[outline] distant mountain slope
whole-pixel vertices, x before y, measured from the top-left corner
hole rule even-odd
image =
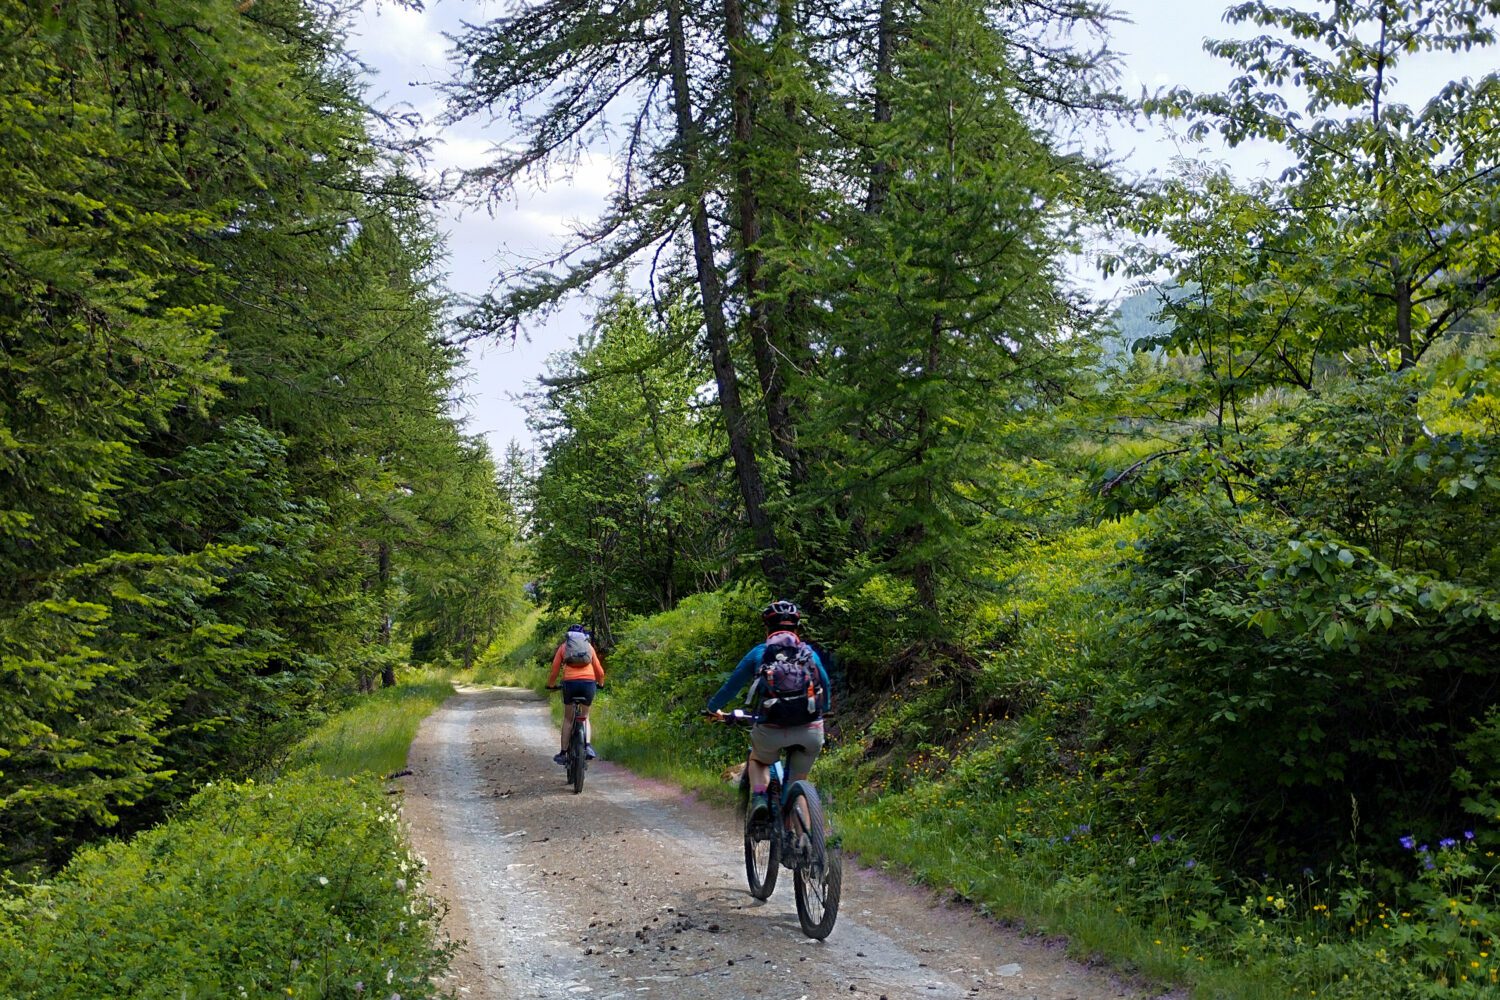
[[[1175,299],[1185,294],[1185,290],[1158,286],[1138,292],[1122,300],[1115,309],[1108,323],[1110,330],[1101,337],[1102,361],[1107,367],[1124,363],[1133,351],[1135,344],[1143,339],[1157,336],[1171,329],[1171,322],[1161,323],[1156,318],[1162,307],[1162,297],[1164,293]],[[1161,350],[1155,347],[1150,352],[1160,356]]]

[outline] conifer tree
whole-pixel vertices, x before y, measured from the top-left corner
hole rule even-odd
[[[1057,266],[1061,229],[1075,202],[1070,175],[1084,167],[1057,155],[1011,102],[1016,83],[1003,40],[979,3],[945,0],[920,7],[885,85],[891,120],[873,134],[875,161],[889,165],[877,213],[854,205],[801,263],[818,288],[831,290],[817,430],[826,448],[817,477],[826,492],[847,497],[845,515],[869,541],[868,552],[848,569],[845,586],[855,586],[875,573],[892,574],[910,587],[927,635],[940,627],[975,565],[996,539],[996,508],[1001,506],[1006,435],[1019,410],[1057,393],[1070,362],[1057,346],[1068,317]]]

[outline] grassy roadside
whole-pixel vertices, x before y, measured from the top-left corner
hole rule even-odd
[[[1497,996],[1486,983],[1490,910],[1463,906],[1462,883],[1477,878],[1464,864],[1486,865],[1462,844],[1426,855],[1434,866],[1403,908],[1357,892],[1346,872],[1313,873],[1299,885],[1248,882],[1217,871],[1199,830],[1154,828],[1120,805],[1134,772],[1077,735],[1080,705],[1108,688],[1115,665],[1096,651],[1107,649],[1086,568],[1102,561],[1096,550],[1073,556],[1045,549],[1017,569],[1015,637],[998,656],[962,672],[962,690],[915,662],[891,665],[900,680],[877,702],[847,707],[831,725],[836,734],[815,773],[848,848],[864,863],[899,872],[1035,934],[1066,937],[1070,954],[1084,961],[1101,960],[1150,982],[1184,985],[1196,1000],[1291,1000],[1295,998],[1450,1000]],[[757,595],[729,590],[690,598],[670,612],[627,622],[610,659],[611,689],[595,706],[595,743],[608,758],[643,774],[675,782],[710,799],[729,801],[720,773],[744,758],[744,733],[702,723],[695,715],[756,636]],[[1473,978],[1436,981],[1418,963],[1435,952],[1476,971]],[[1084,538],[1095,550],[1115,548],[1121,528],[1101,526]]]
[[[448,674],[430,671],[411,675],[401,686],[372,693],[326,723],[291,751],[285,767],[261,779],[210,784],[169,820],[129,840],[85,848],[55,877],[0,898],[0,996],[28,1000],[95,1000],[99,997],[371,997],[434,998],[452,951],[441,935],[439,909],[421,889],[421,862],[411,854],[382,776],[401,768],[418,724],[452,692]]]
[[[396,687],[378,689],[327,721],[295,747],[289,757],[289,769],[312,768],[329,777],[348,777],[360,775],[389,775],[404,768],[409,747],[421,722],[453,693],[451,674],[446,671],[427,669],[407,673]]]
[[[541,609],[533,608],[524,616],[516,620],[511,627],[497,637],[478,659],[466,678],[476,684],[530,688],[539,691],[543,689],[546,677],[545,662],[551,658],[552,644],[538,633],[537,628],[543,617]]]

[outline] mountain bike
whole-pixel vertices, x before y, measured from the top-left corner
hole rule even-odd
[[[588,701],[581,697],[565,698],[564,714],[572,723],[571,735],[566,752],[566,773],[565,782],[572,785],[574,794],[582,793],[588,763],[587,752],[587,719],[578,719],[577,714],[581,707],[587,705]],[[552,686],[548,690],[558,690],[558,686]]]
[[[739,788],[741,810],[744,816],[744,852],[747,880],[751,896],[763,900],[769,898],[776,885],[780,868],[788,868],[793,872],[795,900],[801,929],[809,937],[821,940],[831,934],[838,911],[842,879],[841,854],[815,786],[807,778],[785,783],[785,762],[779,759],[771,765],[767,793],[769,817],[757,818],[749,808],[750,791],[748,769],[741,776]],[[747,728],[759,721],[755,715],[740,710],[721,716],[706,712],[709,719]]]

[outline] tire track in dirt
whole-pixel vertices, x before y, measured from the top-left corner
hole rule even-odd
[[[522,689],[463,689],[424,722],[410,751],[403,809],[413,844],[429,865],[429,889],[447,903],[449,935],[463,942],[447,987],[467,998],[667,997],[691,1000],[864,998],[969,1000],[1102,1000],[1146,995],[1110,975],[1067,958],[1060,948],[1006,931],[962,907],[938,905],[929,893],[847,862],[838,926],[824,943],[808,940],[798,927],[788,871],[769,901],[757,902],[746,891],[738,824],[733,812],[704,804],[674,787],[644,779],[602,760],[591,765],[583,794],[574,795],[550,757],[559,742],[545,701]]]

